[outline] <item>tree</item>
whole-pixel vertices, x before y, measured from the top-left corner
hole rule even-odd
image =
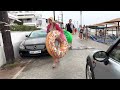
[[[0,26],[1,32],[3,41],[4,49],[6,60],[7,63],[14,63],[14,58],[15,60],[14,56],[14,52],[12,43],[11,39],[10,28],[9,26],[5,26],[6,24],[9,25],[8,15],[7,11],[0,11],[0,23],[1,21]]]

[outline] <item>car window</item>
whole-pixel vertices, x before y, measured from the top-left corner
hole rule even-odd
[[[120,62],[120,42],[113,50],[109,55],[110,55],[110,57],[119,62]]]
[[[33,31],[30,35],[29,37],[31,38],[42,37],[46,37],[47,34],[46,31]]]

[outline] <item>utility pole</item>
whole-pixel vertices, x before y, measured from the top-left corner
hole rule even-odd
[[[53,11],[54,21],[55,19],[55,11]]]
[[[80,11],[80,23],[82,26],[82,11]]]
[[[77,23],[77,30],[79,26],[78,25],[78,20]]]
[[[14,63],[14,58],[15,60],[14,56],[14,52],[12,43],[11,38],[10,29],[9,24],[8,15],[7,11],[0,11],[0,28],[2,36],[3,42],[4,47],[3,45],[5,54],[6,60],[6,62],[10,64],[10,63]],[[4,25],[8,24],[7,25],[7,26]]]
[[[58,17],[58,23],[59,21],[59,15]]]
[[[61,28],[63,28],[63,12],[61,10],[61,20],[62,24],[61,22]]]

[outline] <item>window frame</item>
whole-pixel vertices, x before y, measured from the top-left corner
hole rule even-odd
[[[37,31],[32,31],[29,36],[29,38],[39,38],[37,37],[30,37],[32,33],[36,32],[34,33],[39,32],[39,30]],[[41,31],[40,30],[40,32],[41,32]],[[47,33],[46,32],[46,34],[47,34]],[[45,34],[45,36],[46,36],[46,35]],[[41,37],[41,36],[40,35],[40,37]],[[44,36],[43,35],[43,37],[44,37]]]
[[[113,52],[113,51],[120,43],[120,37],[114,42],[115,43],[111,45],[107,51],[107,53],[109,57],[110,58],[115,61],[119,63],[120,63],[120,61],[119,61],[109,55]]]
[[[120,43],[109,53],[109,57],[120,63],[120,60],[118,58],[111,55],[114,50],[115,50],[115,54],[116,53],[118,49],[116,47],[119,45],[120,48]],[[119,48],[119,50],[120,50],[120,49]]]

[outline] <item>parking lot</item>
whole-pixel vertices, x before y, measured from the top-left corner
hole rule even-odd
[[[87,55],[91,53],[93,50],[98,49],[103,50],[107,50],[107,49],[109,46],[101,44],[101,43],[94,42],[90,40],[81,40],[78,38],[78,34],[73,36],[73,50],[69,50],[67,54],[66,53],[65,57],[61,58],[60,61],[60,62],[54,70],[52,67],[52,63],[53,65],[52,59],[51,57],[47,55],[38,57],[31,57],[23,59],[24,60],[31,60],[31,63],[28,64],[20,74],[15,77],[18,79],[85,79],[85,67],[86,61],[85,63]]]

